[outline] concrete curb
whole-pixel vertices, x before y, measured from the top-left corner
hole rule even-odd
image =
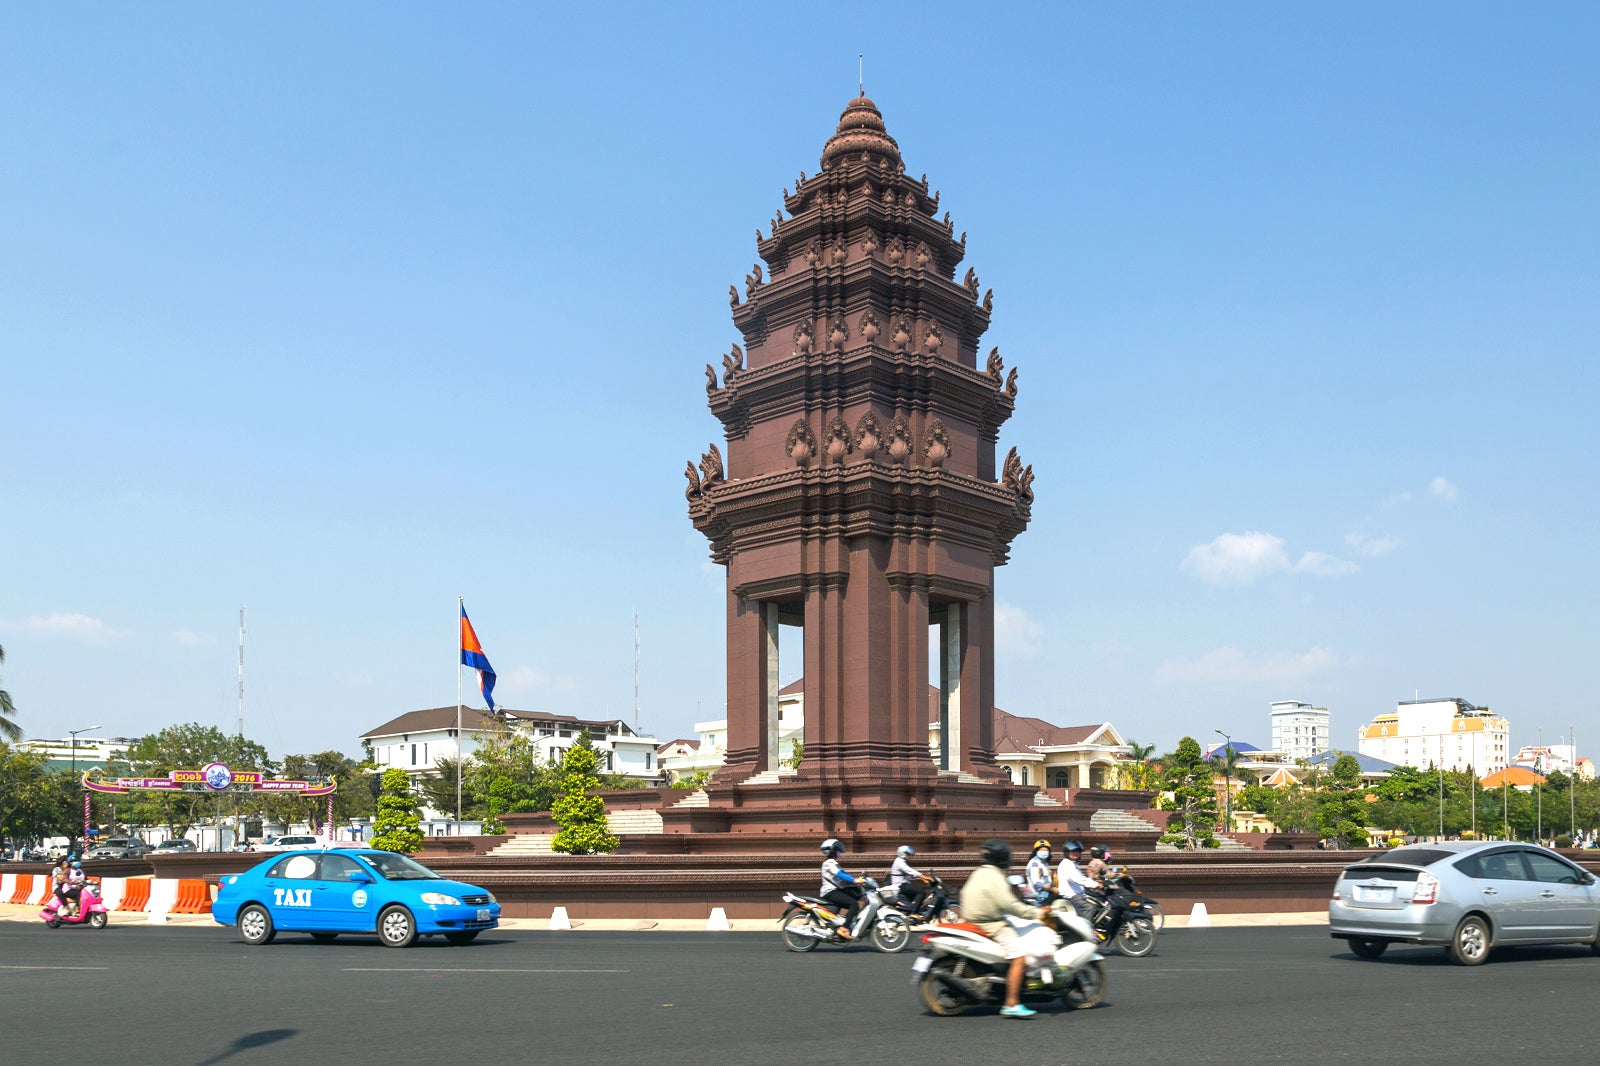
[[[706,932],[707,919],[642,919],[572,919],[572,931],[681,932]],[[1211,928],[1301,926],[1326,926],[1327,913],[1316,912],[1211,915]],[[729,921],[731,932],[777,934],[777,919],[750,919],[736,918]],[[21,922],[38,922],[39,906],[0,904],[0,921]],[[502,929],[548,931],[549,918],[503,918],[499,924]],[[169,914],[165,925],[169,927],[198,926],[218,927],[210,915]],[[147,925],[147,915],[130,913],[111,913],[110,925]],[[1187,927],[1187,915],[1167,917],[1166,929],[1182,929]]]

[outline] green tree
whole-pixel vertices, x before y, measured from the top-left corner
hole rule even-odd
[[[11,696],[8,691],[0,688],[0,739],[13,742],[20,740],[22,736],[22,729],[15,721],[16,710]],[[0,646],[0,665],[4,662],[5,655],[3,646]]]
[[[76,838],[81,832],[81,803],[70,771],[51,771],[47,769],[48,759],[43,753],[21,750],[0,741],[0,836],[18,843],[29,842],[50,835],[68,835]]]
[[[620,840],[609,831],[603,798],[593,794],[600,784],[596,774],[598,759],[592,742],[587,733],[582,733],[563,759],[561,767],[561,795],[551,806],[552,819],[562,828],[550,845],[554,851],[572,854],[605,854],[616,850]]]
[[[371,765],[354,759],[334,749],[322,752],[285,755],[276,769],[277,775],[290,780],[320,781],[332,779],[338,786],[332,797],[335,823],[343,824],[352,819],[371,817],[377,809],[378,783]],[[282,795],[243,797],[257,816],[285,825],[302,820],[315,826],[326,817],[327,797],[305,797]]]
[[[1117,764],[1115,778],[1117,789],[1152,790],[1161,786],[1161,769],[1151,761],[1155,753],[1155,745],[1141,743],[1131,739],[1127,743],[1129,754]]]
[[[1333,841],[1335,848],[1367,847],[1368,835],[1365,828],[1372,813],[1366,801],[1366,790],[1361,780],[1359,763],[1353,754],[1344,753],[1337,758],[1317,797],[1317,815],[1319,831],[1324,839]]]
[[[1160,801],[1160,808],[1177,812],[1178,817],[1169,822],[1168,831],[1160,840],[1187,849],[1218,847],[1213,827],[1217,819],[1214,765],[1205,759],[1199,744],[1194,738],[1182,737],[1174,752],[1163,759],[1163,786],[1165,791]]]
[[[407,854],[420,850],[423,842],[417,800],[411,791],[409,775],[401,768],[391,768],[382,775],[382,791],[378,801],[371,845],[377,849]]]

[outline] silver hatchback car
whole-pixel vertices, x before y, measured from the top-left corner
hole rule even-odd
[[[1329,906],[1330,935],[1347,941],[1356,956],[1377,959],[1392,942],[1444,946],[1460,964],[1475,965],[1486,961],[1491,948],[1500,946],[1581,943],[1600,953],[1600,890],[1596,877],[1554,852],[1529,844],[1497,842],[1446,842],[1404,846],[1347,866],[1335,886]]]

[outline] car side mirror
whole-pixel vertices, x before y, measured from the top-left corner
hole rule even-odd
[[[350,871],[346,874],[349,881],[368,884],[373,883],[373,877],[364,871]]]

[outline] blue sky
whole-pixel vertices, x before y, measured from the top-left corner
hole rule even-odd
[[[99,723],[108,736],[236,719],[236,612],[248,606],[245,726],[274,753],[357,747],[356,735],[406,710],[455,701],[456,597],[463,595],[510,707],[633,718],[634,612],[639,614],[641,725],[665,740],[723,712],[722,575],[686,517],[681,470],[720,430],[705,406],[702,369],[736,341],[725,293],[755,262],[753,241],[801,170],[814,172],[865,55],[865,80],[913,174],[928,173],[996,304],[989,336],[1022,381],[1017,413],[1001,434],[1036,469],[1034,520],[999,573],[998,703],[1063,724],[1105,721],[1161,747],[1218,729],[1265,747],[1270,700],[1301,699],[1329,707],[1336,744],[1401,698],[1457,695],[1508,715],[1517,745],[1576,727],[1580,749],[1598,743],[1596,354],[1600,344],[1598,8],[1585,4],[1056,4],[983,11],[969,4],[557,8],[514,5],[39,6],[12,11],[0,49],[0,515],[0,670],[30,737]]]

